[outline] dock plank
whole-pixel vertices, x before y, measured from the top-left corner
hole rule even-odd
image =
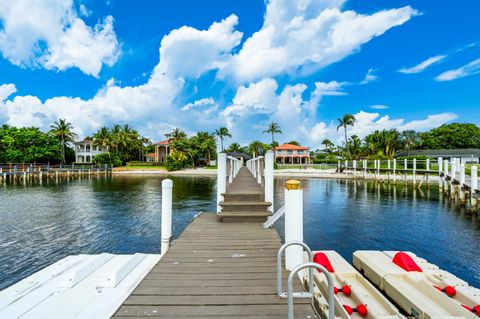
[[[216,319],[229,318],[255,319],[260,318],[287,318],[287,309],[286,300],[278,298],[276,294],[276,255],[282,243],[276,229],[264,229],[260,223],[246,222],[222,223],[215,213],[204,213],[197,217],[175,241],[164,257],[158,262],[116,312],[113,318],[212,318]],[[295,299],[295,318],[317,318],[308,299]],[[261,188],[255,186],[253,190],[236,185],[235,181],[227,190],[239,194],[243,192],[260,192]],[[303,289],[298,279],[295,284],[296,291]],[[286,286],[287,271],[282,275]],[[245,182],[245,173],[241,182]]]

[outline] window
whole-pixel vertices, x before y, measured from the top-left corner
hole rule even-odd
[[[293,153],[293,151],[292,150],[288,150],[287,153],[288,155],[292,155]]]
[[[91,151],[91,147],[88,143],[88,145],[86,145],[86,152],[90,152]]]

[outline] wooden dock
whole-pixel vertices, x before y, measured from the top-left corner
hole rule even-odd
[[[244,319],[265,318],[287,318],[287,306],[286,299],[277,298],[276,267],[276,255],[282,243],[275,229],[264,229],[258,221],[222,222],[222,218],[213,213],[203,213],[192,222],[173,244],[157,265],[153,268],[116,312],[113,318],[240,318]],[[254,185],[255,180],[248,170],[242,169],[227,191],[231,190],[235,193],[234,200],[239,202],[243,194],[250,200],[256,199],[261,203],[261,188]],[[317,318],[309,299],[295,299],[295,318]],[[299,280],[294,290],[302,290]],[[285,283],[288,273],[284,272]],[[249,183],[252,187],[245,187]]]

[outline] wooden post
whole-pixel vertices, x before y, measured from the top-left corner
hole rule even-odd
[[[412,177],[413,175],[413,183],[415,186],[416,182],[416,160],[414,157],[413,162],[412,170],[413,174]]]
[[[393,181],[395,185],[396,183],[396,159],[393,159]]]
[[[443,161],[442,157],[440,157],[437,159],[438,167],[438,172],[439,180],[438,179],[439,186],[438,184],[440,191],[443,187],[443,182],[445,177],[443,175]]]
[[[470,187],[471,191],[471,206],[473,211],[477,211],[478,209],[478,200],[477,196],[478,188],[478,170],[477,166],[472,166],[471,169],[471,183]]]
[[[391,161],[392,160],[388,159],[387,164],[387,180],[389,184],[390,182],[390,175],[391,165]]]
[[[161,224],[161,254],[164,255],[168,251],[169,247],[172,229],[172,199],[173,181],[169,179],[162,180],[162,201]]]
[[[274,167],[274,154],[272,150],[268,150],[265,155],[264,168],[264,174],[265,196],[265,202],[269,202],[272,204],[268,208],[269,211],[273,213],[274,211],[274,177],[273,173]]]
[[[221,209],[220,202],[223,201],[223,195],[226,191],[226,169],[227,169],[226,165],[227,157],[225,153],[218,153],[217,156],[217,213],[221,213]]]
[[[365,158],[363,161],[363,176],[365,180],[367,177],[367,161]]]
[[[465,194],[465,164],[463,163],[460,164],[459,183],[459,187],[458,185],[459,193],[459,198],[461,203],[464,204],[465,204],[466,199]]]

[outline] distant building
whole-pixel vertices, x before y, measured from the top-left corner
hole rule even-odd
[[[87,139],[84,140],[79,142],[74,142],[75,148],[75,162],[80,163],[91,163],[94,156],[104,153],[108,152],[107,148],[103,148],[98,146],[94,146],[93,144],[93,140]]]
[[[156,153],[149,153],[147,154],[146,155],[146,161],[149,162],[155,162],[155,157]]]
[[[159,163],[163,164],[166,161],[171,150],[170,145],[170,140],[165,140],[158,142],[154,143],[155,151],[154,153],[153,162]]]
[[[309,147],[301,146],[286,143],[280,146],[275,147],[275,159],[276,163],[281,164],[310,164]]]
[[[241,152],[229,152],[228,151],[227,156],[235,158],[239,160],[245,161],[244,162],[249,160],[253,158],[249,155],[245,153]]]
[[[409,152],[404,151],[397,153],[395,157],[414,156],[425,156],[433,158],[441,158],[449,160],[453,158],[459,158],[462,163],[480,163],[480,149],[441,149],[439,150],[412,150]]]

